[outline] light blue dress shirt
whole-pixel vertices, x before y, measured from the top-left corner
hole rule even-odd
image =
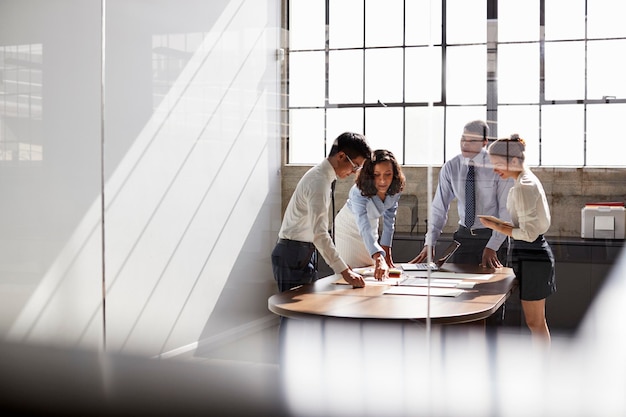
[[[384,250],[381,245],[391,247],[395,228],[395,221],[401,192],[394,195],[387,195],[383,202],[378,196],[367,197],[360,194],[361,192],[356,185],[353,185],[349,192],[348,200],[346,204],[353,214],[366,248],[371,255],[380,252],[385,255]],[[380,219],[381,215],[383,218],[383,231],[379,242],[377,239],[379,232],[372,227],[372,220]]]
[[[466,158],[459,154],[444,164],[440,172],[438,185],[431,206],[431,216],[428,223],[428,231],[425,238],[425,245],[434,246],[447,222],[450,204],[456,197],[459,220],[459,225],[465,225],[465,179],[467,174],[469,158]],[[493,170],[487,151],[483,148],[473,159],[475,166],[475,186],[476,204],[474,224],[473,229],[485,228],[476,216],[480,215],[491,215],[507,221],[511,221],[511,217],[506,207],[509,190],[513,185],[513,179],[502,180]],[[494,231],[486,247],[497,251],[506,238],[506,235]]]

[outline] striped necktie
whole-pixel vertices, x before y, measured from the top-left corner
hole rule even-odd
[[[470,228],[474,225],[475,211],[475,179],[474,162],[470,160],[465,184],[465,227]]]

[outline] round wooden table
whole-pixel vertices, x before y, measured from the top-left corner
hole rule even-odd
[[[317,317],[388,320],[425,320],[429,318],[433,323],[450,324],[474,322],[484,320],[492,314],[504,303],[516,286],[515,277],[511,268],[500,268],[487,280],[474,280],[466,277],[470,274],[458,274],[459,278],[464,277],[463,281],[475,281],[473,289],[467,289],[457,296],[433,296],[384,294],[389,285],[373,284],[367,285],[363,288],[353,288],[349,285],[336,283],[341,280],[341,275],[333,275],[320,279],[314,283],[305,285],[271,296],[268,301],[268,309],[278,315],[291,318]]]

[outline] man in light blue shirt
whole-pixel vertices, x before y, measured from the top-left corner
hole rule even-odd
[[[431,213],[423,249],[411,262],[424,262],[429,255],[433,258],[436,244],[448,219],[448,211],[451,203],[456,197],[459,220],[458,228],[453,237],[462,244],[450,260],[453,263],[481,265],[485,267],[498,268],[505,263],[508,244],[507,236],[485,227],[478,219],[477,215],[491,215],[507,221],[512,220],[506,208],[507,195],[513,183],[510,179],[504,181],[495,173],[490,165],[487,150],[489,127],[483,120],[476,120],[466,124],[460,141],[461,153],[445,163],[441,169],[436,193],[432,202]],[[468,198],[466,184],[470,165],[473,165],[474,175],[474,202],[468,215],[466,204]]]

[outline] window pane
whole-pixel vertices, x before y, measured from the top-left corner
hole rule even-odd
[[[581,105],[550,105],[541,107],[541,165],[567,166],[582,166],[584,163],[584,107]]]
[[[324,49],[325,45],[325,0],[306,0],[308,1],[291,0],[289,6],[289,46],[291,50],[296,49]]]
[[[292,109],[290,112],[289,135],[289,152],[288,163],[301,164],[316,164],[322,160],[325,156],[324,141],[324,109]]]
[[[626,166],[626,160],[622,151],[616,153],[616,150],[621,149],[624,139],[623,117],[626,112],[626,104],[617,104],[600,104],[587,106],[587,136],[586,140],[587,160],[587,166]]]
[[[539,150],[540,146],[539,139],[539,106],[498,106],[498,138],[503,138],[510,137],[511,134],[516,133],[526,141],[526,161],[528,165],[533,166],[539,165]]]
[[[363,103],[363,50],[345,50],[343,51],[329,51],[329,103]]]
[[[403,7],[403,0],[366,0],[366,6],[365,41],[367,47],[378,46],[403,46],[403,28],[404,24]]]
[[[447,100],[449,104],[486,104],[486,45],[478,45],[476,46],[450,47],[447,51],[447,78],[446,82]]]
[[[366,108],[366,129],[365,134],[372,150],[379,149],[386,149],[392,151],[398,160],[403,161],[403,115],[402,108]]]
[[[45,136],[42,128],[43,112],[43,85],[44,77],[43,68],[44,46],[40,44],[0,45],[0,165],[17,166],[43,160]]]
[[[606,96],[614,96],[618,98],[626,98],[626,82],[624,76],[626,69],[626,63],[624,60],[624,54],[617,51],[626,51],[626,40],[599,41],[588,41],[588,89],[587,93],[589,99],[600,99]]]
[[[340,1],[331,1],[329,4],[329,48],[344,48],[363,47],[364,43],[363,36],[363,25],[364,19],[363,0],[344,0]]]
[[[545,0],[545,27],[544,31],[546,40],[564,39],[582,39],[585,35],[585,0]],[[567,13],[563,13],[566,9]]]
[[[402,102],[403,76],[402,53],[402,48],[389,48],[387,49],[370,49],[365,51],[366,62],[365,81],[366,79],[365,94],[365,101],[369,103],[375,103],[379,100],[384,103],[387,102]]]
[[[540,73],[539,66],[539,43],[531,43],[529,44],[507,44],[498,46],[498,102],[503,103],[537,103],[539,100],[539,77]]]
[[[588,30],[587,34],[588,38],[626,37],[626,26],[624,23],[624,18],[626,15],[626,3],[622,0],[595,0],[591,1],[587,1],[587,18]]]
[[[446,122],[445,159],[446,161],[451,159],[455,156],[460,153],[460,141],[465,124],[471,121],[479,119],[482,120],[486,120],[486,106],[469,106],[467,107],[448,107],[446,111]]]
[[[432,164],[439,165],[443,163],[444,150],[443,141],[444,134],[443,127],[443,107],[431,107],[410,107],[405,109],[405,164],[410,165],[428,165]]]
[[[344,132],[349,131],[360,133],[364,132],[363,114],[364,112],[362,108],[332,108],[327,110],[326,125],[326,137],[329,142],[334,140],[338,136]]]
[[[325,55],[323,51],[317,52],[293,52],[289,54],[289,104],[291,107],[304,106],[323,106],[325,98]]]
[[[545,77],[544,88],[546,100],[573,100],[584,99],[585,63],[585,50],[584,41],[578,42],[551,42],[545,44]]]
[[[405,32],[405,39],[406,45],[420,45],[441,44],[442,38],[441,30],[442,16],[441,2],[436,0],[413,0],[405,2],[406,25]]]
[[[442,3],[437,0],[343,0],[326,2],[322,0],[290,3],[290,50],[323,48],[325,3],[329,3],[328,85],[325,78],[325,51],[291,52],[289,57],[289,107],[335,107],[336,104],[440,103],[445,98],[446,107],[327,108],[325,112],[302,113],[303,109],[291,116],[290,132],[296,132],[290,139],[289,160],[294,163],[317,163],[327,150],[324,148],[324,137],[329,141],[346,130],[361,132],[366,129],[375,147],[387,147],[408,165],[437,164],[459,153],[458,138],[465,122],[487,115],[493,119],[491,136],[505,137],[517,131],[527,142],[527,160],[529,164],[555,166],[603,165],[592,153],[591,134],[585,118],[592,117],[583,110],[585,104],[538,105],[541,89],[547,102],[560,101],[626,99],[626,66],[619,51],[626,51],[626,39],[599,39],[585,42],[585,19],[588,19],[588,36],[599,38],[626,36],[626,27],[619,21],[626,11],[623,0],[530,0],[525,2],[498,1],[498,20],[492,22],[499,45],[488,69],[487,45],[487,3],[484,0],[446,0],[447,48],[443,57],[441,47],[428,45],[441,43]],[[545,4],[545,40],[543,51],[540,47],[540,4]],[[603,126],[598,115],[610,109],[612,118],[618,103],[596,110],[596,131]],[[496,77],[488,97],[488,71],[495,71]],[[419,141],[429,135],[434,142],[426,153],[425,143]],[[399,138],[375,146],[377,137]],[[486,113],[487,99],[499,106]],[[440,144],[434,137],[446,133]],[[540,68],[542,52],[545,66]],[[412,45],[404,50],[398,46]]]
[[[451,44],[486,43],[487,14],[486,9],[486,0],[447,0],[447,21],[446,25],[447,31],[447,42]]]
[[[441,102],[441,47],[418,47],[416,48],[406,48],[405,57],[406,72],[405,91],[405,102]]]
[[[498,42],[519,41],[538,41],[540,32],[539,14],[540,10],[539,0],[512,1],[508,0],[498,0]]]

